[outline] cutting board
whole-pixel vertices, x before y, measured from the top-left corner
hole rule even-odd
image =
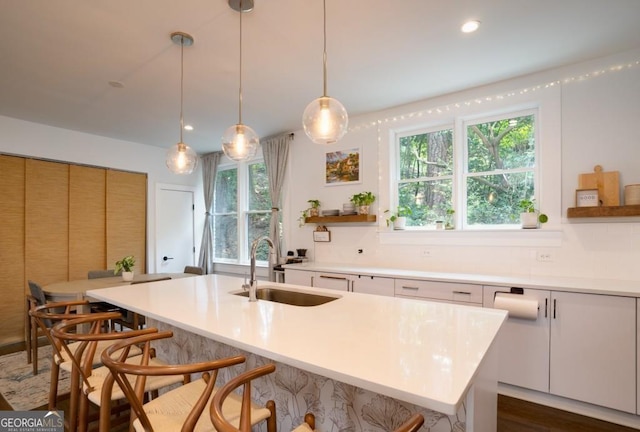
[[[603,206],[620,206],[620,200],[619,171],[603,172],[601,165],[595,165],[593,173],[581,174],[579,176],[579,189],[598,189],[599,200],[601,201]]]

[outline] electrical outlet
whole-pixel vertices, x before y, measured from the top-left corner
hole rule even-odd
[[[553,255],[549,252],[544,252],[538,251],[536,255],[536,257],[537,261],[542,262],[552,262],[553,260]]]

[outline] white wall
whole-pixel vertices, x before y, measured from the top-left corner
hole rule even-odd
[[[640,183],[638,164],[640,153],[636,124],[640,116],[640,49],[614,56],[503,82],[350,119],[350,131],[336,146],[328,148],[312,144],[301,130],[296,132],[292,145],[283,215],[286,249],[307,248],[310,258],[320,262],[348,262],[357,264],[416,269],[514,275],[580,276],[640,280],[640,275],[633,266],[640,260],[640,217],[579,221],[566,219],[566,208],[572,206],[579,173],[590,172],[597,163],[606,169],[620,171],[622,184]],[[430,108],[448,106],[456,110],[456,103],[480,100],[490,110],[498,103],[487,98],[523,89],[544,93],[543,97],[552,100],[551,131],[545,130],[547,137],[540,143],[551,156],[544,173],[542,202],[552,221],[541,230],[543,239],[534,246],[523,246],[510,241],[501,246],[488,246],[477,239],[468,245],[438,244],[412,235],[412,241],[380,242],[385,233],[383,211],[389,207],[388,129],[407,121],[411,113],[424,113]],[[155,184],[162,183],[196,187],[196,246],[200,243],[204,210],[200,170],[189,176],[177,176],[167,171],[164,161],[166,149],[76,132],[0,116],[0,153],[4,153],[148,173],[148,268],[153,272],[155,259]],[[380,220],[379,224],[330,226],[333,240],[329,243],[314,243],[311,236],[315,225],[298,226],[299,213],[308,207],[307,199],[320,199],[323,209],[340,209],[353,193],[365,191],[373,191],[378,198],[374,206]],[[324,186],[324,168],[325,152],[358,147],[362,153],[362,181],[358,184],[339,186]],[[552,262],[540,262],[535,259],[538,252],[551,253]],[[536,86],[558,81],[560,85],[548,91]],[[547,243],[545,234],[556,240]]]
[[[198,256],[203,224],[204,206],[202,195],[202,184],[200,168],[190,176],[178,176],[167,170],[165,163],[166,149],[108,138],[14,119],[0,116],[0,153],[74,163],[146,173],[148,177],[147,238],[147,268],[151,271],[155,271],[155,192],[157,183],[182,185],[196,187],[195,199],[196,229],[196,260]]]
[[[640,261],[640,217],[631,218],[567,220],[566,209],[574,206],[575,190],[578,186],[578,174],[591,172],[598,163],[607,171],[620,171],[621,191],[625,184],[640,183],[640,141],[637,135],[637,123],[640,117],[640,49],[614,56],[503,82],[350,119],[350,131],[337,145],[336,149],[362,148],[363,180],[359,185],[323,186],[324,152],[335,149],[318,146],[310,142],[302,131],[296,131],[293,144],[285,223],[288,249],[307,248],[312,259],[325,263],[338,262],[415,269],[513,275],[575,276],[640,280],[634,264]],[[481,103],[488,110],[518,102],[518,92],[524,89],[528,92],[535,92],[548,101],[540,109],[547,118],[543,123],[539,145],[545,154],[542,170],[542,210],[552,218],[536,235],[535,247],[496,233],[505,242],[490,241],[492,247],[476,239],[465,245],[459,233],[450,233],[452,242],[423,240],[413,234],[411,241],[380,241],[387,236],[382,213],[389,205],[389,130],[422,115],[429,119],[441,114],[425,112],[436,107],[448,107],[452,110],[464,110],[464,102]],[[310,199],[319,199],[324,209],[340,209],[352,194],[366,190],[373,191],[379,199],[376,204],[380,223],[372,225],[331,225],[332,239],[330,243],[313,243],[311,234],[316,225],[299,227],[296,220]],[[541,262],[536,259],[539,252],[550,253],[552,262]],[[500,100],[496,95],[509,95],[510,101]]]

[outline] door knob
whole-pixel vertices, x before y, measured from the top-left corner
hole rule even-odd
[[[163,261],[167,261],[168,260],[173,259],[173,257],[169,257],[165,256],[163,257]]]

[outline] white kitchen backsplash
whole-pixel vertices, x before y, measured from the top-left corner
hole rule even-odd
[[[427,271],[503,275],[580,277],[631,280],[640,280],[640,270],[636,267],[640,259],[640,223],[569,223],[561,225],[561,247],[483,246],[459,246],[384,244],[378,242],[377,227],[330,227],[332,233],[331,242],[311,244],[310,254],[315,262],[334,263],[345,263]],[[358,253],[358,249],[363,249],[363,254]],[[542,261],[541,254],[548,260]]]

